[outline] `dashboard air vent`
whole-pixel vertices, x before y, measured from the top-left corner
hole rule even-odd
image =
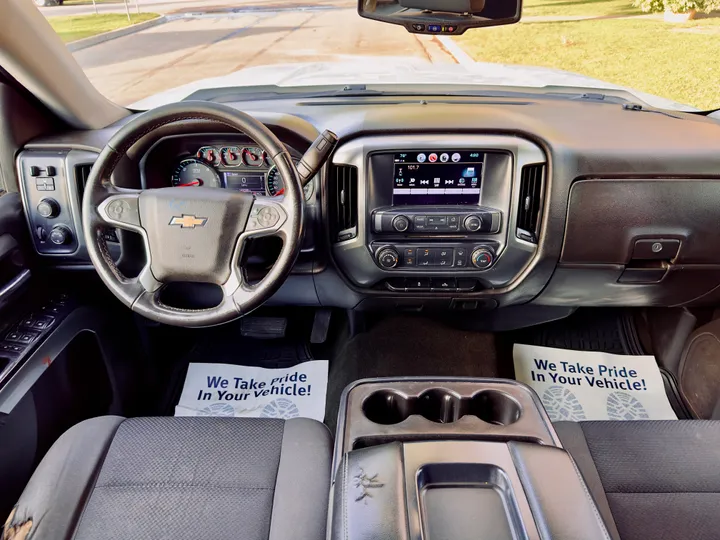
[[[357,188],[358,172],[356,167],[344,165],[332,166],[328,189],[330,233],[332,242],[345,241],[357,237]]]
[[[518,238],[534,243],[537,243],[539,224],[539,218],[542,201],[543,191],[543,182],[545,171],[545,164],[533,164],[524,166],[521,171],[519,204],[517,220],[517,228],[516,233]]]
[[[77,186],[80,202],[82,202],[85,186],[89,177],[93,164],[89,163],[87,164],[80,164],[75,166],[75,178]]]

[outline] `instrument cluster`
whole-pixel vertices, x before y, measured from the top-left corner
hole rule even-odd
[[[179,162],[172,173],[171,185],[175,187],[206,187],[223,188],[269,196],[279,196],[284,194],[284,185],[276,166],[260,147],[231,145],[225,146],[211,146],[207,145],[199,148],[192,157],[186,157]],[[310,199],[313,191],[313,183],[311,182],[305,186],[305,198]]]

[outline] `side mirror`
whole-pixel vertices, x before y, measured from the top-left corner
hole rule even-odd
[[[361,17],[388,23],[402,25],[411,33],[459,35],[464,33],[468,29],[517,23],[520,19],[521,14],[522,0],[358,0],[358,12]]]

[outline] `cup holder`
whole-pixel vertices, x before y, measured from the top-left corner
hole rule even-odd
[[[518,421],[522,413],[520,404],[507,393],[496,390],[482,390],[471,397],[464,398],[452,391],[442,388],[431,388],[423,392],[417,397],[409,397],[397,391],[386,389],[375,391],[364,400],[362,407],[365,417],[376,424],[389,425],[401,423],[412,415],[419,415],[432,422],[446,424],[452,423],[467,415],[474,416],[487,423],[502,426],[507,426]]]
[[[456,421],[463,415],[462,410],[462,398],[458,395],[450,391],[439,388],[433,388],[422,393],[418,398],[418,413],[428,420],[437,423],[451,423]]]
[[[413,412],[413,405],[410,398],[398,392],[390,390],[379,390],[369,395],[364,401],[362,407],[365,417],[369,420],[377,424],[388,425],[400,423],[409,417]]]
[[[483,390],[474,395],[470,401],[470,406],[467,414],[471,414],[490,424],[505,426],[510,425],[518,421],[522,413],[520,404],[513,398],[504,392],[493,390]]]

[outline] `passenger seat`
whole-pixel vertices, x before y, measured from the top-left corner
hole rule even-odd
[[[554,425],[564,447],[573,457],[593,496],[612,537],[623,540],[699,540],[720,538],[720,425],[720,421],[674,421],[580,422],[559,422]]]

